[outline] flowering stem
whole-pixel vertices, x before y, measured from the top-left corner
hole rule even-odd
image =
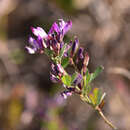
[[[104,120],[113,130],[117,130],[116,126],[115,126],[106,118],[101,109],[97,106],[95,109],[97,110],[100,115]]]
[[[85,102],[86,102],[97,110],[101,116],[108,125],[115,130],[117,129],[104,115],[101,110],[101,107],[98,106],[102,103],[105,95],[105,92],[102,96],[101,93],[97,88],[94,89],[92,93],[90,93],[91,88],[90,84],[97,76],[102,70],[102,67],[97,68],[95,72],[93,73],[89,73],[87,66],[88,66],[89,60],[89,56],[87,52],[81,47],[79,49],[79,42],[77,38],[76,37],[73,43],[71,40],[69,44],[65,43],[64,43],[63,39],[64,35],[68,32],[72,25],[72,22],[70,21],[65,22],[65,21],[61,19],[59,23],[54,22],[50,30],[49,30],[48,34],[40,27],[35,28],[31,27],[33,34],[38,38],[36,39],[32,37],[29,38],[29,45],[25,47],[30,54],[40,53],[41,54],[44,52],[49,58],[52,62],[50,74],[51,76],[51,80],[56,83],[58,82],[63,84],[63,86],[68,90],[65,90],[62,94],[62,95],[65,99],[73,93],[79,94],[81,99]],[[73,67],[74,73],[70,75],[65,68],[67,65],[71,65]],[[96,108],[94,107],[97,106]]]

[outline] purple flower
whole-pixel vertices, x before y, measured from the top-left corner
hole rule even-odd
[[[63,36],[71,29],[72,25],[72,21],[68,21],[66,22],[62,19],[58,19],[60,20],[59,25],[60,31],[61,31]]]
[[[31,36],[29,39],[29,45],[31,46],[27,46],[25,47],[30,54],[33,54],[40,49],[39,43],[33,38]]]
[[[25,47],[30,54],[33,54],[37,52],[43,52],[44,48],[47,48],[54,51],[55,54],[58,55],[60,51],[64,44],[63,39],[63,38],[67,31],[71,28],[72,24],[71,20],[66,22],[62,19],[61,18],[58,25],[55,21],[53,24],[48,33],[48,35],[41,27],[33,28],[35,27],[31,27],[32,32],[37,38],[37,40],[33,39],[35,38],[30,37],[29,40],[29,46],[27,46]]]
[[[65,71],[61,65],[62,64],[55,64],[57,65],[52,64],[51,67],[52,68],[51,73],[56,76],[60,76],[61,77],[65,72]]]
[[[67,46],[64,52],[64,56],[67,57],[68,57],[68,52],[72,45],[72,41],[70,41],[70,42]]]
[[[55,53],[58,54],[60,50],[60,47],[63,42],[61,43],[58,42],[56,35],[52,34],[48,40],[47,43],[48,41],[49,47],[52,51],[53,49]]]
[[[82,75],[80,74],[78,74],[74,81],[73,82],[73,83],[75,86],[79,84],[80,82],[81,84],[82,79]]]
[[[50,78],[53,83],[55,83],[59,82],[59,80],[55,75],[51,74],[50,73]]]
[[[46,48],[47,47],[44,41],[45,40],[42,40],[40,36],[38,36],[36,41],[34,38],[30,37],[29,38],[29,46],[24,47],[27,49],[28,53],[33,54],[39,51],[40,52],[42,52],[44,48]]]
[[[50,34],[55,33],[53,32],[59,33],[60,31],[58,24],[55,22],[54,22],[51,28],[52,29],[50,29],[48,34]]]
[[[48,36],[46,32],[40,27],[34,28],[35,27],[31,27],[31,29],[34,35],[38,37],[39,36],[42,38],[46,38]]]
[[[58,27],[58,24],[55,22],[54,22],[48,34],[51,34],[55,32],[58,34],[60,34],[62,37],[71,29],[72,25],[72,21],[68,21],[66,22],[62,19],[58,19],[60,20],[59,25]]]
[[[71,57],[73,57],[77,50],[79,45],[79,42],[77,38],[76,37],[73,43],[71,53]]]
[[[64,99],[67,99],[67,97],[72,95],[72,92],[67,90],[67,91],[62,92],[61,95]]]
[[[84,58],[83,53],[83,48],[81,46],[78,51],[78,57],[79,59],[83,59]]]

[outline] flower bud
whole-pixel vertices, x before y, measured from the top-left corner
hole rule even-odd
[[[76,64],[81,64],[78,62],[82,62],[83,58],[84,58],[83,53],[84,49],[80,47],[77,53],[76,62]]]
[[[65,71],[64,68],[60,65],[62,64],[55,64],[57,65],[52,64],[51,67],[52,68],[51,72],[53,75],[61,77],[64,73],[65,75]]]
[[[72,45],[72,41],[70,41],[70,42],[66,47],[65,51],[64,52],[64,56],[67,57],[68,57],[68,51],[71,47]]]
[[[87,52],[86,52],[84,57],[83,66],[83,75],[87,74],[86,73],[87,68],[89,61],[89,57]]]
[[[50,78],[53,83],[57,83],[59,80],[55,75],[51,74],[50,73]]]
[[[80,74],[78,74],[73,83],[76,87],[79,83],[81,83],[82,79],[82,75]]]
[[[67,99],[67,97],[72,95],[72,92],[70,91],[65,91],[61,93],[61,96],[65,99]]]
[[[72,46],[71,55],[71,57],[73,57],[77,50],[79,45],[79,42],[77,38],[76,38]]]
[[[79,59],[83,59],[84,55],[83,57],[83,48],[81,46],[78,51],[78,57]]]

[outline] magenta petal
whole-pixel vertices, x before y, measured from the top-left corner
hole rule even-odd
[[[71,28],[72,26],[72,21],[68,21],[68,23],[67,21],[64,27],[62,32],[64,36]]]
[[[65,91],[61,93],[61,96],[65,99],[67,99],[67,97],[72,95],[72,92],[70,91]]]
[[[68,21],[66,22],[62,19],[58,19],[60,20],[59,24],[60,32],[61,32],[63,36],[71,29],[72,25],[72,21]]]
[[[62,66],[60,65],[62,64],[57,64],[57,69],[58,69],[60,73],[64,73],[64,70]]]
[[[48,34],[50,34],[54,32],[55,32],[59,33],[60,31],[58,24],[55,22],[54,22]]]
[[[46,32],[40,27],[35,28],[33,27],[31,28],[34,35],[36,36],[40,36],[42,38],[46,38],[48,36]]]

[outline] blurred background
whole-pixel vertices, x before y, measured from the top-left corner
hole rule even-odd
[[[81,46],[85,47],[88,52],[89,52],[90,58],[89,68],[92,73],[98,65],[103,65],[105,69],[101,75],[94,81],[93,86],[96,87],[100,87],[102,91],[107,93],[103,110],[104,114],[121,130],[130,130],[130,1],[128,0],[54,0],[0,0],[0,130],[104,130],[110,130],[109,126],[107,126],[97,113],[88,105],[82,102],[77,95],[73,95],[66,100],[63,100],[59,95],[63,89],[62,87],[52,83],[49,78],[50,63],[48,59],[45,55],[30,55],[26,52],[24,47],[28,44],[28,38],[31,34],[30,26],[38,27],[37,26],[43,27],[47,31],[48,31],[52,23],[58,19],[70,20],[71,18],[73,24],[71,31],[67,34],[67,38],[76,36],[79,38]]]

